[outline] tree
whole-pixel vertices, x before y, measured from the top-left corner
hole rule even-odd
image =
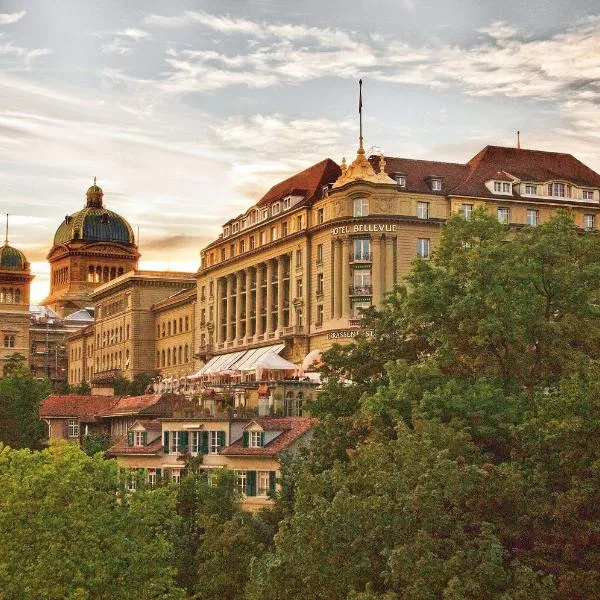
[[[27,597],[51,600],[68,598],[108,600],[113,598],[136,599],[182,599],[184,594],[173,582],[174,568],[170,565],[173,549],[170,536],[176,518],[175,497],[171,488],[128,494],[123,486],[124,479],[115,460],[105,460],[100,456],[88,457],[74,445],[61,444],[39,452],[0,447],[0,597],[5,600]]]
[[[112,444],[112,440],[110,434],[97,432],[99,433],[91,433],[83,436],[81,440],[81,448],[88,456],[92,456],[100,452],[105,452]]]
[[[45,435],[45,425],[39,418],[39,405],[41,400],[49,394],[51,385],[47,379],[39,380],[32,377],[25,362],[12,355],[7,375],[0,380],[0,441],[15,448],[39,448]]]

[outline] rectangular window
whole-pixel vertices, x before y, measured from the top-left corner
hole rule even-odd
[[[501,182],[497,181],[494,181],[494,192],[498,192],[498,193],[502,191],[502,186]]]
[[[582,193],[582,198],[585,200],[592,200],[594,199],[593,190],[583,190]]]
[[[503,193],[511,193],[511,184],[507,182],[503,182],[502,187],[502,189]]]
[[[69,419],[68,422],[68,430],[67,434],[69,438],[75,438],[79,437],[80,434],[79,421],[75,419]]]
[[[232,233],[237,233],[239,230],[239,223],[234,223],[232,226]]]
[[[319,208],[318,210],[317,208],[317,224],[322,224],[324,221],[324,210],[323,208]]]
[[[323,273],[319,273],[317,274],[316,287],[316,292],[317,296],[319,296],[323,295],[324,283]]]
[[[461,212],[463,217],[468,220],[471,218],[473,210],[473,204],[462,204],[461,207]]]
[[[235,255],[235,244],[233,243],[231,243],[230,246],[229,256],[232,257]]]
[[[316,324],[318,325],[322,325],[323,323],[323,319],[324,315],[323,306],[322,304],[318,304],[316,308]]]
[[[417,257],[425,259],[429,258],[429,250],[430,252],[429,246],[430,240],[426,238],[419,238],[417,246]]]
[[[441,191],[442,189],[442,180],[440,179],[432,179],[431,182],[431,187],[433,191]]]
[[[360,238],[355,238],[354,241],[354,261],[371,261],[370,239]]]
[[[255,238],[253,234],[249,239],[249,247],[251,250],[255,248]]]
[[[260,220],[262,221],[267,219],[268,217],[268,209],[263,209],[260,214]]]
[[[526,185],[525,188],[525,194],[528,195],[532,196],[537,195],[537,186],[535,185]]]
[[[497,209],[498,222],[505,224],[509,224],[509,210],[510,209],[501,207]]]
[[[302,215],[298,215],[296,218],[296,231],[300,231],[302,228]]]
[[[594,229],[595,225],[595,215],[591,214],[585,214],[584,217],[584,229],[586,230],[590,230]]]
[[[283,202],[284,210],[286,210],[290,208],[291,206],[291,199],[290,197],[286,197]]]
[[[296,282],[296,297],[301,298],[303,294],[303,284],[302,279],[297,279]]]
[[[396,174],[395,177],[396,182],[398,187],[400,187],[404,188],[406,185],[406,179],[405,175],[401,174]]]
[[[539,211],[535,209],[528,209],[527,212],[527,224],[530,226],[537,226],[539,222]]]
[[[179,469],[173,469],[171,473],[171,482],[176,484],[180,484],[181,478],[181,470]]]
[[[278,202],[272,205],[272,215],[275,215],[279,213],[280,211],[280,203]]]
[[[221,261],[225,261],[226,259],[226,250],[223,246],[223,248],[221,248]]]
[[[297,249],[296,252],[296,268],[301,268],[302,266],[302,251],[301,249]]]
[[[259,245],[264,245],[266,241],[266,236],[265,231],[261,231],[259,235]]]
[[[555,197],[565,197],[565,184],[559,183],[554,183],[549,185],[550,196]]]
[[[316,259],[316,263],[318,264],[322,264],[323,260],[323,244],[318,244],[317,246]]]
[[[253,448],[258,448],[262,447],[263,433],[262,431],[250,431],[248,439],[248,447]]]
[[[245,240],[240,240],[239,245],[239,250],[240,254],[245,252]]]
[[[266,496],[269,494],[271,487],[271,472],[267,471],[257,471],[257,496]]]
[[[357,303],[353,303],[352,309],[353,317],[359,319],[359,318],[363,318],[363,311],[367,309],[371,306],[369,302],[355,302]]]
[[[353,278],[354,289],[353,290],[354,294],[359,295],[371,295],[371,271],[364,269],[359,269],[354,271]]]
[[[288,223],[289,222],[285,221],[281,223],[281,233],[282,237],[284,237],[288,235]]]
[[[243,495],[246,495],[247,491],[247,471],[236,471],[237,479],[237,492]]]
[[[230,232],[230,230],[229,226],[225,227],[224,226],[223,233],[224,237],[228,237]]]
[[[369,204],[368,199],[364,198],[356,198],[353,202],[353,217],[363,217],[369,215]]]
[[[224,440],[220,439],[224,436],[224,432],[218,431],[209,431],[209,452],[212,454],[217,454],[220,448],[224,446]]]
[[[271,227],[270,234],[271,238],[270,236],[271,241],[274,241],[278,239],[277,236],[277,229],[274,225],[274,227]]]
[[[137,446],[144,446],[145,444],[145,440],[144,440],[146,432],[140,431],[135,431],[134,434],[134,445]]]
[[[427,202],[417,202],[417,217],[420,219],[428,219],[429,217],[429,203]]]

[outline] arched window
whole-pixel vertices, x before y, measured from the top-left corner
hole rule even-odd
[[[161,367],[165,367],[165,350],[163,349],[161,353]]]
[[[167,350],[167,366],[171,366],[171,350],[169,347]]]
[[[186,343],[184,351],[184,358],[186,364],[189,360],[189,347]]]
[[[179,364],[182,364],[183,360],[183,350],[182,346],[179,346],[178,351],[178,360]]]

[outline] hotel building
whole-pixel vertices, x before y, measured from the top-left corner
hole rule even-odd
[[[581,230],[596,229],[600,207],[600,176],[571,155],[518,148],[487,146],[465,164],[376,156],[366,157],[361,142],[356,159],[349,166],[327,159],[274,186],[258,203],[223,225],[221,235],[201,251],[201,265],[197,275],[197,327],[198,357],[234,369],[241,351],[267,345],[283,347],[280,354],[299,365],[309,353],[329,348],[332,343],[351,339],[362,330],[361,309],[378,303],[408,271],[414,259],[428,260],[439,238],[441,224],[456,211],[468,219],[474,209],[483,206],[509,227],[537,226],[559,209],[569,209]],[[230,362],[221,356],[230,353]]]

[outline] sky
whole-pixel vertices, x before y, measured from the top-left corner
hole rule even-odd
[[[365,147],[392,156],[465,162],[486,144],[515,145],[519,129],[523,147],[571,153],[600,172],[600,2],[596,0],[453,0],[328,0],[209,0],[205,1],[105,0],[0,0],[0,213],[10,213],[10,243],[26,253],[36,277],[32,285],[32,301],[40,301],[49,290],[47,254],[60,221],[85,205],[85,192],[96,175],[107,207],[123,215],[139,233],[141,268],[196,271],[201,248],[218,236],[221,224],[256,202],[273,184],[325,158],[354,157],[358,132],[358,79],[362,76]]]

